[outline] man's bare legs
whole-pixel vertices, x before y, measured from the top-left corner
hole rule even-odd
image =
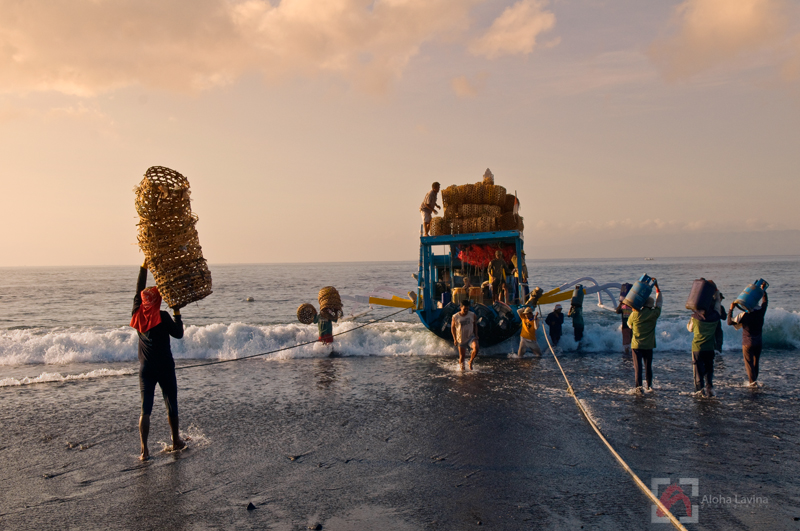
[[[141,453],[139,459],[143,461],[149,459],[149,452],[147,442],[149,433],[150,423],[150,415],[141,415],[139,421],[139,426],[141,446]]]
[[[477,357],[478,351],[478,344],[477,340],[472,343],[472,351],[471,356],[469,362],[469,369],[472,370],[473,368],[473,362],[476,357]]]
[[[429,235],[431,224],[431,222],[425,222],[423,223],[424,231],[424,236],[426,237],[430,236]]]
[[[179,432],[179,420],[177,416],[168,415],[168,421],[171,429],[172,435],[172,440],[173,444],[170,451],[182,450],[181,449],[185,448],[186,444],[181,438]]]
[[[456,345],[457,350],[459,355],[458,360],[459,365],[462,370],[464,369],[464,363],[466,351],[466,346],[462,345]]]

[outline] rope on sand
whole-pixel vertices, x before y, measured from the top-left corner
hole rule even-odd
[[[554,350],[547,333],[542,326],[542,331],[551,352],[567,384],[567,391],[574,399],[578,407],[590,425],[601,440],[623,468],[632,478],[634,482],[647,497],[667,516],[674,527],[679,530],[684,531],[688,531],[680,522],[658,498],[653,493],[615,450],[603,435],[594,421],[578,398]],[[541,315],[541,306],[539,310]]]

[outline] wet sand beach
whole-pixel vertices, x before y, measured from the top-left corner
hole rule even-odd
[[[594,434],[568,394],[553,357],[524,359],[481,358],[474,373],[456,371],[452,358],[410,357],[370,357],[273,361],[251,360],[178,372],[182,432],[193,437],[187,450],[171,454],[160,451],[169,439],[164,406],[158,401],[151,420],[151,461],[138,462],[138,381],[132,376],[0,388],[0,460],[0,526],[4,529],[307,529],[320,524],[321,529],[669,529],[669,524],[651,524],[651,505]],[[605,364],[574,353],[562,358],[577,392],[614,446],[648,486],[652,478],[699,478],[701,495],[722,497],[721,503],[700,506],[699,522],[690,529],[800,529],[798,470],[797,374],[773,388],[754,393],[739,386],[725,366],[742,362],[731,355],[719,365],[719,399],[701,401],[686,395],[690,381],[682,382],[680,356],[656,364],[656,393],[639,398],[624,394],[630,361],[609,357]],[[726,503],[726,497],[760,497],[761,503]],[[764,370],[779,370],[780,359],[766,360]],[[680,504],[672,507],[678,517],[685,514]]]

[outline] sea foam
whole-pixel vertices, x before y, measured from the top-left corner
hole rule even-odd
[[[126,327],[108,329],[95,328],[0,330],[0,366],[35,364],[56,365],[83,363],[133,362],[137,360],[137,336],[133,329]],[[173,354],[176,359],[233,359],[270,352],[264,359],[314,358],[328,354],[318,343],[316,327],[299,324],[253,325],[241,323],[219,324],[200,326],[187,326],[183,340],[171,340]],[[334,333],[342,335],[335,338],[335,349],[347,356],[440,356],[453,354],[452,343],[438,338],[418,323],[394,322],[380,322],[348,332],[360,324],[352,322],[335,324]],[[565,352],[578,351],[588,353],[615,353],[621,350],[620,324],[593,324],[589,318],[580,347],[574,340],[569,320],[565,322],[559,347]],[[766,349],[785,350],[800,348],[800,313],[770,308],[764,328],[764,344]],[[662,317],[657,324],[657,348],[661,351],[691,351],[692,334],[686,330],[687,318]],[[741,331],[723,324],[725,351],[735,351],[741,349]],[[500,345],[484,350],[484,354],[504,354],[517,351],[514,339]],[[547,348],[544,338],[539,338],[543,350]]]

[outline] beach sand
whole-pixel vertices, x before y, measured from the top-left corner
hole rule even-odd
[[[651,506],[580,415],[551,356],[524,359],[480,358],[475,372],[459,372],[452,357],[371,357],[274,361],[251,360],[177,372],[182,432],[193,437],[187,450],[171,454],[160,451],[169,439],[164,405],[157,399],[152,418],[150,461],[138,462],[138,382],[135,375],[0,388],[0,527],[4,529],[308,529],[340,530],[361,529],[669,529],[669,525],[651,523]],[[611,375],[631,370],[627,359],[609,365],[607,377],[575,355],[565,361],[576,388],[609,440],[648,486],[653,478],[699,478],[701,494],[722,497],[721,503],[700,505],[699,522],[690,529],[800,529],[797,398],[784,393],[720,387],[720,399],[702,401],[668,388],[643,397],[627,396]],[[725,497],[760,497],[762,503],[728,504]],[[673,506],[677,516],[686,515],[682,505]]]

